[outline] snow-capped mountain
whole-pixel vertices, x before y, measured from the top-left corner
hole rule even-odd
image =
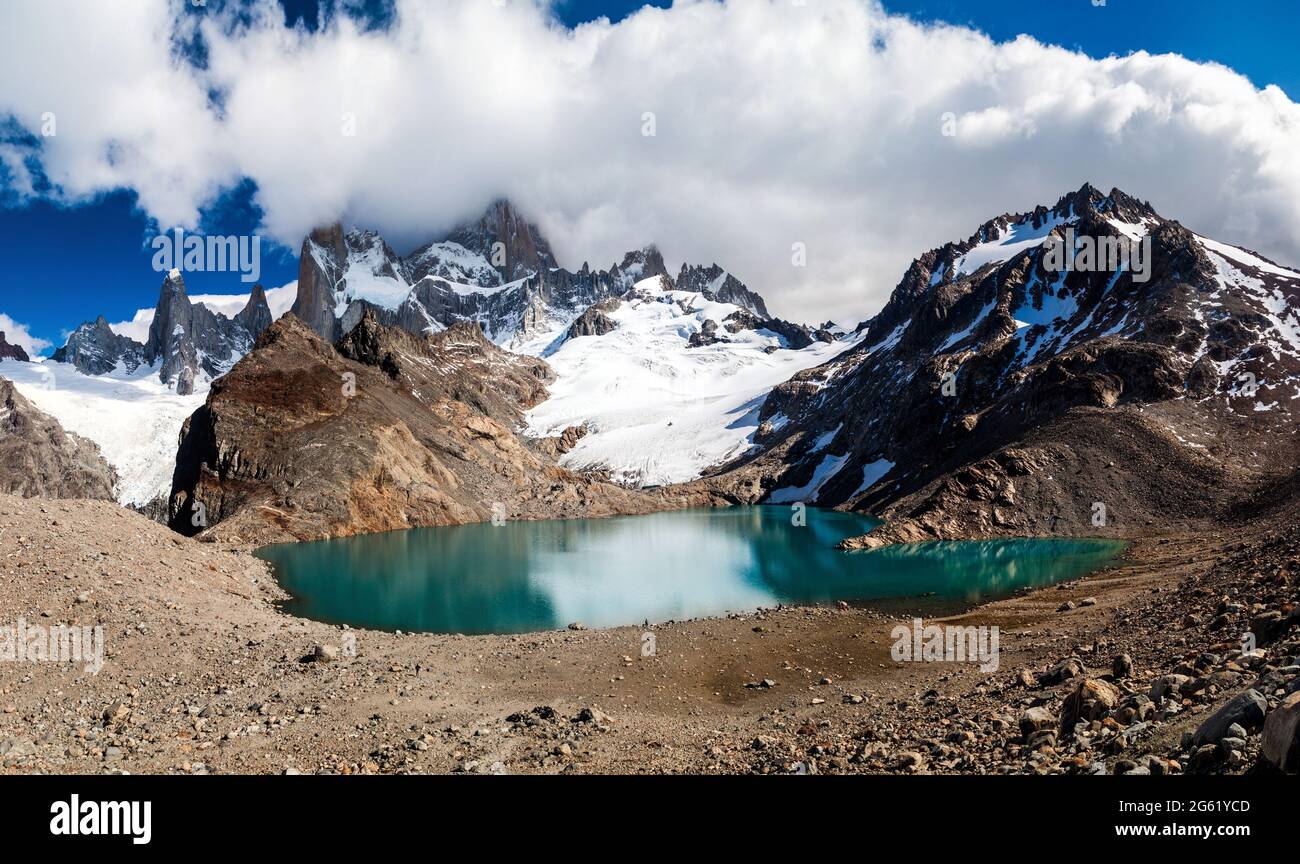
[[[201,405],[208,386],[250,350],[259,335],[270,326],[273,317],[261,285],[255,287],[240,311],[231,318],[187,297],[183,276],[175,269],[165,276],[145,343],[115,332],[103,316],[79,326],[47,362],[6,362],[1,372],[39,409],[55,418],[66,430],[93,441],[118,475],[115,493],[120,504],[144,509],[164,507],[170,488],[177,440],[184,420]]]
[[[71,364],[86,375],[104,375],[114,371],[131,375],[142,367],[158,376],[162,383],[182,396],[193,393],[224,373],[251,348],[256,339],[273,321],[262,285],[255,286],[244,308],[231,319],[200,303],[192,303],[186,293],[183,276],[179,270],[172,270],[165,276],[146,340],[143,344],[113,331],[103,316],[82,324],[52,356],[52,361]]]
[[[737,489],[759,482],[767,500],[851,505],[892,519],[867,545],[902,539],[1004,534],[1079,533],[1104,527],[1207,513],[1230,502],[1223,488],[1261,483],[1297,461],[1295,431],[1300,402],[1300,274],[1246,250],[1202,238],[1117,189],[1106,195],[1087,184],[1053,206],[991,220],[966,241],[948,244],[916,258],[879,314],[860,326],[861,342],[851,350],[776,387],[762,406],[758,441],[766,451],[731,472]],[[1149,260],[1112,267],[1084,267],[1083,251],[1121,238],[1149,243]],[[1062,248],[1077,253],[1072,269],[1058,267],[1051,255]]]
[[[575,321],[563,341],[544,355],[556,374],[548,399],[528,412],[528,435],[556,437],[577,426],[571,448],[560,457],[560,465],[577,470],[604,469],[618,482],[629,485],[659,485],[695,479],[707,470],[747,452],[759,425],[758,410],[768,391],[797,372],[825,362],[854,343],[820,330],[815,339],[804,327],[759,318],[751,308],[765,309],[762,299],[736,282],[747,305],[724,301],[700,288],[682,290],[664,275],[639,281],[630,291],[592,306]]]
[[[652,245],[632,252],[606,270],[593,270],[586,262],[575,272],[559,266],[544,236],[507,201],[496,201],[480,219],[457,228],[444,239],[424,245],[405,258],[397,254],[376,232],[358,229],[345,232],[340,225],[315,230],[303,241],[297,296],[293,311],[321,336],[331,341],[348,332],[368,310],[382,323],[420,334],[438,331],[459,321],[477,321],[493,341],[518,353],[542,354],[589,308],[607,298],[621,296],[640,280],[669,275],[660,252]],[[741,306],[764,320],[769,316],[761,298],[716,265],[706,268],[683,265],[679,278],[687,280],[690,291]]]
[[[675,281],[675,286],[678,290],[696,292],[712,297],[721,302],[733,304],[743,308],[761,318],[766,319],[771,317],[762,298],[750,290],[733,276],[715,263],[708,267],[683,265]]]

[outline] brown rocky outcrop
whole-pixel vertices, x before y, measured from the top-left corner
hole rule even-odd
[[[55,419],[37,409],[6,379],[0,378],[0,491],[24,497],[113,499],[113,488],[117,480],[115,472],[102,458],[98,447],[90,441],[65,431]]]
[[[9,344],[6,340],[6,334],[0,330],[0,361],[7,359],[18,360],[24,362],[29,362],[30,358],[21,346]]]
[[[270,327],[252,352],[213,386],[206,404],[185,422],[169,508],[171,526],[184,533],[247,542],[301,540],[403,528],[503,519],[567,518],[648,512],[709,501],[705,494],[689,497],[629,490],[557,467],[546,449],[517,435],[524,410],[544,398],[551,371],[543,361],[506,352],[488,341],[476,324],[464,323],[423,339],[366,317],[335,346],[325,342],[291,314]]]
[[[589,431],[586,425],[566,427],[560,435],[539,440],[539,446],[542,450],[553,458],[557,458],[573,449],[577,444]]]

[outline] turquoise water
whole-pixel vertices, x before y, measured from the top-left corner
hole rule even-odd
[[[913,544],[866,552],[842,552],[833,548],[841,539],[866,532],[876,521],[854,514],[807,509],[807,526],[793,526],[790,507],[758,506],[691,510],[610,519],[518,522],[417,529],[263,548],[256,554],[275,565],[279,582],[292,596],[285,609],[306,618],[375,629],[451,633],[514,633],[560,628],[578,620],[589,626],[613,626],[718,615],[787,603],[876,600],[927,595],[970,602],[1079,576],[1106,564],[1123,548],[1121,543],[1093,540],[1018,540]]]

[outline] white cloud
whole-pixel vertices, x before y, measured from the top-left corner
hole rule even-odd
[[[130,320],[110,324],[110,329],[116,334],[126,336],[138,342],[145,343],[156,312],[156,307],[138,309]],[[251,294],[237,295],[193,295],[189,299],[231,319],[246,306]],[[283,286],[265,290],[268,306],[275,321],[292,308],[297,292],[297,280]]]
[[[767,296],[775,313],[798,319],[860,318],[879,307],[913,256],[948,240],[965,237],[990,216],[1047,202],[1089,180],[1102,188],[1117,185],[1205,234],[1247,246],[1294,266],[1300,258],[1300,108],[1275,87],[1260,89],[1225,67],[1146,53],[1097,60],[1024,37],[1000,45],[965,27],[922,26],[863,0],[680,2],[670,10],[645,9],[615,25],[602,20],[570,30],[558,25],[544,5],[514,0],[502,7],[479,0],[396,0],[397,22],[387,30],[367,32],[340,15],[318,33],[285,29],[279,8],[264,0],[248,24],[231,28],[212,10],[199,17],[209,48],[207,69],[195,70],[168,46],[179,0],[141,0],[128,4],[11,0],[0,7],[0,105],[35,132],[42,111],[57,111],[58,136],[44,140],[44,168],[70,197],[130,185],[162,224],[192,223],[199,206],[242,175],[256,180],[267,233],[294,248],[310,226],[337,218],[378,228],[403,252],[504,193],[540,221],[565,265],[609,265],[627,249],[657,240],[669,261],[719,262]],[[807,245],[807,267],[791,266],[791,244]],[[656,136],[642,136],[644,112],[654,112]],[[356,136],[342,135],[345,113],[355,117]],[[941,134],[948,112],[958,134]],[[219,90],[219,111],[206,96]]]
[[[0,333],[4,334],[7,343],[21,347],[30,356],[34,357],[53,346],[49,341],[33,336],[26,325],[19,323],[6,314],[0,312]]]

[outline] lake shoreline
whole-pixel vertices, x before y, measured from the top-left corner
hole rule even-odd
[[[595,629],[654,622],[686,622],[775,609],[842,602],[880,609],[904,606],[955,611],[1031,587],[1072,579],[1110,563],[1124,548],[1122,541],[1075,538],[1003,538],[965,543],[946,541],[898,546],[861,556],[836,550],[839,540],[877,524],[874,519],[831,509],[806,508],[795,515],[782,506],[703,508],[588,520],[538,520],[439,527],[259,548],[252,554],[272,565],[276,581],[291,597],[281,605],[285,612],[326,623],[390,632],[478,635],[536,634],[578,626]]]
[[[0,589],[0,618],[104,625],[108,657],[98,676],[63,664],[0,664],[0,740],[19,741],[21,756],[4,757],[5,773],[41,770],[77,773],[491,772],[528,773],[1049,772],[1089,770],[1064,746],[1028,750],[1016,723],[1031,702],[1058,709],[1079,678],[1025,687],[1021,672],[1033,678],[1073,656],[1092,674],[1109,674],[1113,654],[1131,655],[1133,692],[1223,640],[1204,620],[1184,626],[1232,582],[1245,589],[1257,564],[1214,568],[1233,555],[1272,556],[1264,528],[1135,540],[1119,564],[1075,581],[978,606],[938,622],[1002,628],[1001,667],[990,675],[969,664],[892,662],[889,633],[907,614],[830,606],[797,607],[655,626],[655,656],[641,657],[641,626],[509,636],[404,635],[337,628],[286,615],[274,606],[283,594],[262,563],[244,550],[184,539],[141,517],[106,503],[1,498],[0,502],[0,557],[10,577]],[[1180,735],[1235,690],[1226,686],[1190,698],[1188,707],[1118,753],[1095,752],[1107,769],[1147,752],[1167,761]]]

